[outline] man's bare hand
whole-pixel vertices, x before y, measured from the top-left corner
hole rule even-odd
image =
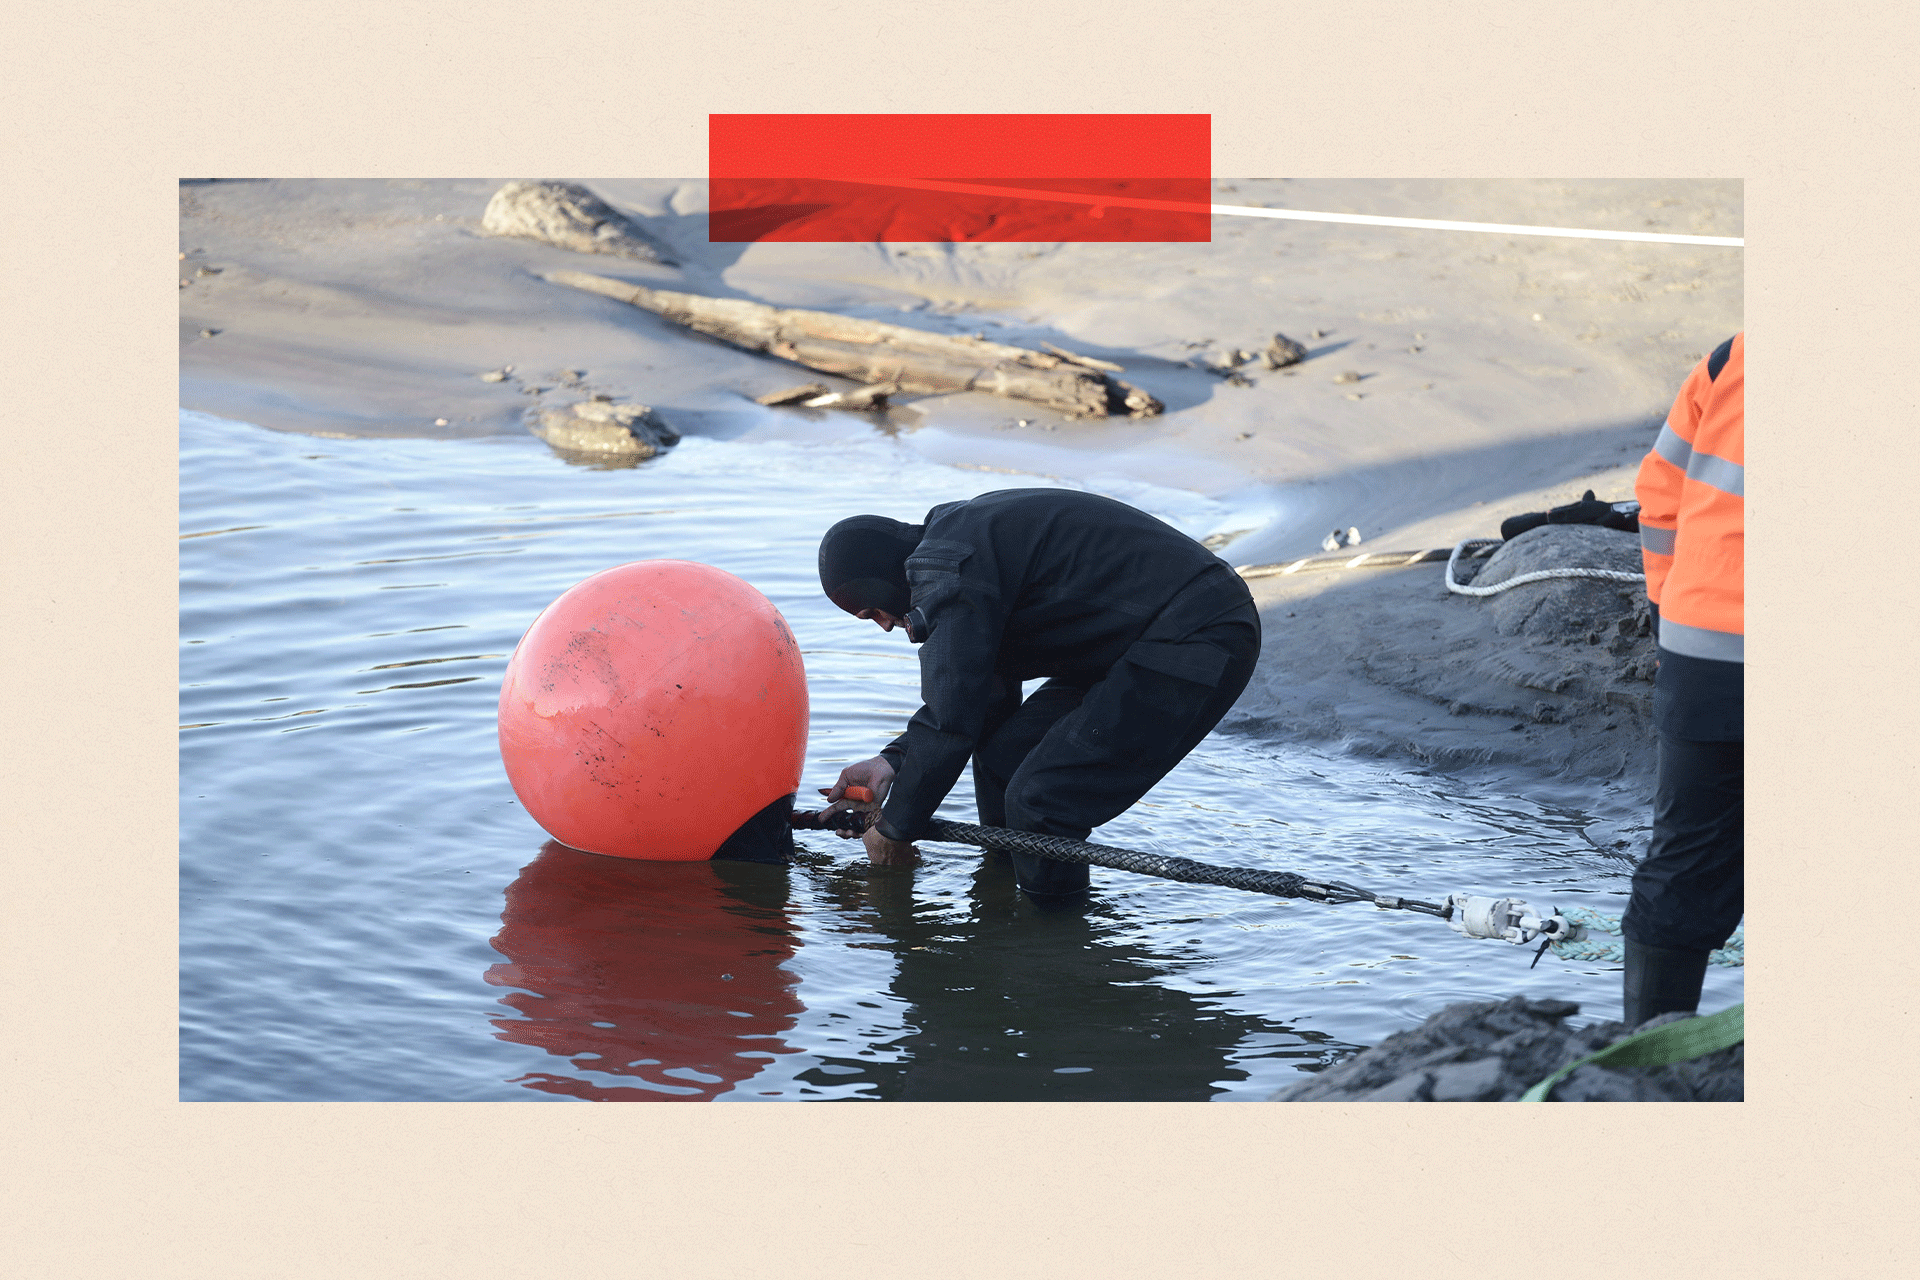
[[[859,810],[877,814],[886,797],[895,773],[890,763],[881,755],[845,767],[832,788],[824,792],[829,803],[822,813],[822,819],[845,810]],[[871,802],[858,801],[845,797],[849,787],[865,787],[872,792],[873,798]],[[853,833],[843,830],[839,834],[844,838],[850,838]]]
[[[867,830],[863,838],[867,855],[872,865],[912,865],[918,862],[920,856],[917,847],[909,842],[891,840],[881,834],[877,824]]]

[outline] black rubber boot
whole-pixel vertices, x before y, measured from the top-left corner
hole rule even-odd
[[[1661,1014],[1676,1011],[1693,1012],[1697,1009],[1710,953],[1706,951],[1678,950],[1650,946],[1627,939],[1624,944],[1625,967],[1623,981],[1624,1024],[1633,1028]]]

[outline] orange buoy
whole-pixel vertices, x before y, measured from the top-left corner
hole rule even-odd
[[[676,861],[707,859],[749,818],[799,786],[810,710],[799,645],[776,607],[754,587],[721,569],[691,562],[654,559],[610,568],[577,584],[544,610],[520,640],[503,679],[498,716],[499,745],[509,781],[528,814],[554,838],[575,849],[625,858]]]

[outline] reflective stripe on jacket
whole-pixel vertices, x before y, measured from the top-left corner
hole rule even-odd
[[[1685,382],[1654,445],[1642,463],[1636,485],[1648,595],[1659,614],[1659,647],[1673,653],[1724,662],[1744,662],[1744,334],[1731,338],[1698,365]]]

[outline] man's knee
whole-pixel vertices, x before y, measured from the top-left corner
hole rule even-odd
[[[1037,746],[1044,740],[1054,724],[1077,706],[1086,691],[1064,683],[1051,681],[1023,702],[1016,711],[984,737],[974,752],[973,764],[976,798],[982,823],[989,826],[1015,826],[1007,804],[1008,787]]]
[[[1082,840],[1104,819],[1086,811],[1088,806],[1064,786],[1053,785],[1028,774],[1017,778],[1004,794],[1003,806],[1008,827],[1013,830],[1028,831]]]

